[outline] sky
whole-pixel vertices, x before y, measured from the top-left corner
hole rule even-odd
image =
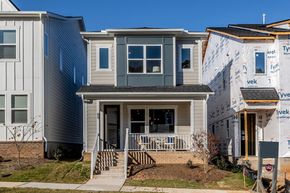
[[[22,11],[48,11],[69,16],[83,16],[86,24],[87,31],[92,31],[116,28],[147,27],[174,28],[182,28],[191,31],[204,31],[206,27],[227,26],[228,24],[243,23],[262,23],[262,14],[266,13],[266,22],[269,23],[290,18],[290,0],[12,0]]]

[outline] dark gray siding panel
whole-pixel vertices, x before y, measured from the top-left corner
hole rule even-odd
[[[163,36],[118,36],[117,39],[117,86],[172,86],[174,81],[173,80],[173,41],[173,37]],[[161,44],[163,47],[163,74],[127,74],[127,44]]]

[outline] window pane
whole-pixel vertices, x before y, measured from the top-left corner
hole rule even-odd
[[[0,109],[3,108],[5,108],[5,96],[4,95],[0,95]]]
[[[143,57],[143,46],[129,46],[128,53],[128,58],[133,59],[142,59]]]
[[[16,31],[14,30],[1,30],[0,33],[0,42],[1,44],[5,43],[4,44],[6,43],[7,44],[15,44],[16,42]]]
[[[161,46],[147,46],[146,48],[146,52],[147,58],[153,59],[157,59],[161,58]]]
[[[4,110],[0,110],[0,123],[5,123],[5,111]]]
[[[27,108],[27,96],[23,95],[16,95],[12,96],[12,108]]]
[[[108,69],[109,67],[109,49],[107,48],[100,48],[99,52],[100,54],[100,59],[99,63],[100,65],[100,69]]]
[[[145,121],[145,110],[143,109],[132,109],[131,112],[131,121]]]
[[[0,58],[9,59],[15,59],[16,57],[16,46],[2,46],[4,45],[0,46]]]
[[[174,109],[150,109],[149,112],[149,122],[150,126],[149,127],[150,133],[174,133]]]
[[[147,60],[147,72],[150,73],[160,73],[161,71],[161,60]]]
[[[261,52],[256,52],[255,56],[255,60],[256,64],[255,63],[256,67],[256,73],[265,73],[265,53]]]
[[[129,72],[134,73],[143,73],[143,60],[129,60]]]
[[[131,123],[131,133],[144,133],[145,131],[145,123]]]
[[[190,58],[191,53],[190,55],[190,53],[191,49],[189,48],[182,48],[182,54],[181,58],[182,57],[181,61],[182,65],[182,69],[186,69],[190,68],[191,59]]]
[[[27,123],[27,111],[25,110],[13,110],[12,113],[12,123]]]

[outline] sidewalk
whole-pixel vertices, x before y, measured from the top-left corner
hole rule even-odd
[[[170,188],[163,188],[145,187],[123,186],[123,187],[119,185],[124,183],[124,182],[120,182],[120,180],[114,179],[113,178],[111,182],[105,181],[96,183],[94,180],[91,180],[85,184],[72,184],[50,183],[27,182],[0,182],[0,187],[11,188],[30,188],[47,189],[51,189],[74,190],[97,191],[111,191],[132,192],[153,192],[176,193],[248,193],[248,191],[242,191],[220,190],[198,189],[192,189]]]

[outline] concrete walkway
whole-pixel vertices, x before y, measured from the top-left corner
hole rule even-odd
[[[97,191],[110,191],[133,192],[153,192],[176,193],[248,193],[248,191],[236,191],[218,190],[196,189],[192,189],[170,188],[162,188],[146,187],[122,186],[124,182],[119,179],[115,178],[117,179],[112,179],[109,183],[106,179],[101,182],[99,178],[97,183],[95,179],[89,181],[85,184],[72,184],[50,183],[27,182],[0,182],[0,187],[13,188],[30,188],[47,189],[51,189],[74,190]]]

